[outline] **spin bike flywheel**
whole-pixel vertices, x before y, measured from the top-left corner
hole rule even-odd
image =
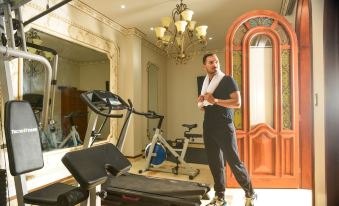
[[[167,154],[166,150],[162,144],[158,143],[156,143],[154,147],[153,153],[157,154],[156,155],[151,157],[150,164],[155,165],[159,165],[164,162],[167,158]],[[147,157],[148,156],[151,145],[151,143],[147,145],[145,151],[145,157]]]

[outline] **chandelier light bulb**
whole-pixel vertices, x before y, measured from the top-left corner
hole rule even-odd
[[[36,54],[37,53],[37,49],[30,47],[27,48],[27,49],[29,53]]]
[[[165,29],[169,28],[170,25],[172,21],[172,18],[170,17],[164,17],[161,19],[161,23],[162,27],[167,28]]]
[[[184,32],[187,25],[187,22],[185,21],[176,21],[175,23],[177,30],[179,33],[180,34],[182,34]]]
[[[189,22],[190,21],[192,20],[192,17],[194,13],[192,10],[187,9],[185,10],[181,13],[181,15],[182,19]]]
[[[156,27],[155,30],[156,36],[158,39],[162,39],[164,36],[166,29],[163,27]]]
[[[197,34],[196,32],[197,37],[201,39],[205,38],[206,34],[207,34],[207,30],[208,26],[204,25],[196,27],[196,30]]]
[[[197,22],[195,21],[190,21],[188,26],[189,30],[189,31],[193,31]]]
[[[32,43],[38,45],[40,45],[44,42],[40,39],[36,38],[37,39],[32,39]]]

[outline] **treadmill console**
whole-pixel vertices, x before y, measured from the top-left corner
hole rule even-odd
[[[108,91],[98,90],[92,90],[94,91],[85,92],[81,94],[81,97],[91,109],[95,112],[99,114],[103,114],[102,111],[107,110],[111,111],[114,110],[124,110],[130,108],[130,106],[119,96]]]

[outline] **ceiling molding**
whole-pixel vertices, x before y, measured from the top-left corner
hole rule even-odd
[[[101,64],[105,64],[110,63],[109,59],[105,60],[93,61],[80,61],[68,58],[68,57],[63,56],[59,56],[59,59],[64,61],[67,62],[74,64],[81,65],[88,65]]]
[[[146,35],[138,29],[136,28],[130,28],[126,29],[126,32],[127,30],[126,35],[134,35],[139,37],[143,39],[147,38],[146,37]]]

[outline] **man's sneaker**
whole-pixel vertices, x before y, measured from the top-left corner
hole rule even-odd
[[[226,200],[222,197],[223,198],[216,196],[215,196],[211,202],[206,205],[207,206],[227,206],[227,204]]]
[[[245,197],[245,206],[254,206],[254,200],[257,199],[257,196],[254,192],[253,194],[247,195]]]

